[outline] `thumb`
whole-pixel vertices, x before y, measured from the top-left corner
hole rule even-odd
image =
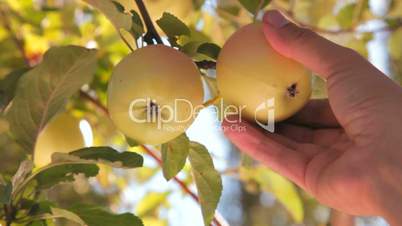
[[[327,81],[328,96],[331,107],[338,121],[344,128],[350,137],[355,137],[361,139],[363,133],[367,134],[367,125],[371,125],[374,128],[384,128],[384,114],[377,114],[377,112],[384,112],[394,108],[399,103],[402,92],[399,86],[387,77],[356,52],[350,49],[338,45],[330,41],[307,29],[302,28],[292,23],[288,20],[278,11],[267,11],[264,16],[264,33],[266,38],[270,44],[277,52],[302,64],[322,77]],[[393,113],[387,113],[391,116]]]
[[[302,28],[292,23],[283,16],[279,11],[272,10],[266,12],[263,19],[264,25],[264,33],[271,46],[278,52],[285,56],[297,61],[326,79],[333,75],[337,74],[337,71],[342,70],[342,66],[347,62],[359,60],[360,56],[352,50],[338,45],[322,37],[310,30]]]

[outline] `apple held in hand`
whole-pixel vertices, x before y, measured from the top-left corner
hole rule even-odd
[[[250,120],[257,120],[260,122],[268,122],[269,111],[274,110],[274,120],[277,122],[285,119],[291,116],[303,107],[309,99],[311,94],[311,73],[300,64],[277,53],[269,44],[264,36],[262,24],[257,23],[244,26],[232,35],[222,48],[217,63],[217,80],[218,86],[224,101],[237,106],[245,106],[241,115]]]
[[[161,45],[151,45],[137,50],[126,57],[115,67],[108,88],[108,107],[111,119],[119,130],[129,137],[142,144],[160,144],[169,141],[183,133],[192,123],[195,117],[196,111],[202,106],[203,96],[203,88],[199,72],[196,66],[191,59],[182,53],[172,48]]]
[[[64,153],[68,153],[75,150],[85,147],[84,137],[81,132],[79,125],[80,120],[66,113],[62,113],[55,116],[46,126],[41,132],[38,137],[35,148],[34,157],[34,163],[36,167],[42,167],[50,163],[52,154],[56,152]]]

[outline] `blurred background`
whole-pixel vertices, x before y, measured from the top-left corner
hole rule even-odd
[[[0,77],[15,69],[36,65],[49,47],[62,45],[73,44],[99,49],[96,75],[92,83],[85,89],[102,104],[106,105],[106,93],[107,83],[114,65],[130,51],[105,16],[82,0],[0,0]],[[332,210],[321,205],[310,196],[284,178],[265,167],[253,164],[247,156],[243,156],[223,135],[219,128],[219,121],[213,106],[203,110],[195,122],[187,132],[190,139],[204,144],[212,154],[215,166],[223,177],[223,194],[220,201],[217,214],[223,225],[240,226],[261,226],[265,225],[282,226],[296,225],[317,226],[329,225]],[[280,9],[296,22],[312,29],[324,36],[340,44],[354,49],[367,58],[388,76],[398,82],[402,82],[402,0],[274,0],[266,7]],[[117,212],[132,212],[141,217],[147,226],[202,226],[203,222],[198,203],[175,181],[166,182],[157,161],[139,148],[134,148],[136,152],[144,153],[145,163],[143,168],[131,170],[118,170],[102,166],[100,175],[89,180],[78,177],[73,184],[63,184],[47,192],[48,198],[57,202],[62,206],[68,206],[74,199],[80,202],[102,204]],[[222,46],[226,39],[241,26],[253,21],[253,17],[235,0],[144,0],[153,20],[158,19],[164,11],[170,12],[185,22],[200,41],[210,41]],[[123,136],[117,131],[104,113],[92,104],[84,100],[81,95],[77,95],[67,103],[66,114],[77,126],[77,133],[81,133],[85,145],[109,145],[121,150],[129,149]],[[5,129],[0,123],[0,171],[12,174],[24,157],[20,150],[4,135]],[[313,98],[326,98],[326,92],[323,81],[314,76]],[[195,191],[189,167],[185,167],[177,178],[191,190]],[[387,225],[385,221],[379,218],[356,218],[355,225]],[[58,139],[67,139],[76,135],[68,134],[62,125],[67,121],[62,120],[58,130],[63,130]],[[134,0],[116,0],[127,8],[135,9]],[[59,225],[74,225],[67,222],[58,222]],[[214,76],[212,69],[209,75]]]

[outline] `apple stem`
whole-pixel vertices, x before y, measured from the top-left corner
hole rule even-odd
[[[144,0],[135,0],[135,2],[139,10],[143,20],[145,24],[147,29],[147,33],[145,34],[144,39],[148,44],[154,44],[153,40],[154,41],[156,41],[156,44],[163,44],[163,42],[160,36],[156,30],[151,18],[145,5],[143,1]]]

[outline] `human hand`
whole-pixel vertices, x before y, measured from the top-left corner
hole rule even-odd
[[[294,117],[277,125],[275,133],[268,133],[246,122],[236,122],[246,127],[246,132],[239,132],[228,129],[224,130],[227,136],[240,149],[294,182],[317,198],[320,202],[343,212],[355,215],[379,215],[384,217],[393,225],[402,225],[402,153],[402,89],[354,51],[335,44],[306,29],[301,28],[289,22],[277,11],[268,11],[264,17],[264,32],[267,40],[276,51],[303,64],[327,81],[328,100],[312,100]],[[224,121],[223,127],[230,127],[232,122]]]

